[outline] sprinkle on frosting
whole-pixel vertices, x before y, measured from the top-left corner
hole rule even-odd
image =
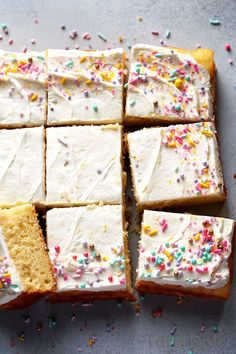
[[[171,126],[164,128],[150,128],[128,134],[128,140],[131,163],[137,200],[142,203],[149,202],[155,202],[183,198],[212,195],[215,194],[223,195],[223,181],[217,147],[214,124],[205,122],[192,124]]]
[[[111,49],[113,50],[97,51],[92,52],[76,50],[65,51],[61,50],[48,50],[48,119],[49,123],[67,122],[92,121],[100,122],[102,121],[119,122],[122,118],[123,62],[123,49]]]
[[[182,121],[190,121],[213,120],[213,112],[211,91],[210,78],[209,74],[205,68],[197,63],[193,57],[187,54],[181,54],[174,50],[168,48],[164,48],[145,45],[140,44],[133,47],[132,52],[131,65],[127,98],[126,116],[133,116],[166,119]],[[133,107],[130,103],[135,99],[137,104]],[[168,37],[170,32],[167,32]]]
[[[164,284],[173,284],[190,287],[201,286],[208,288],[219,288],[225,285],[229,279],[229,272],[228,261],[231,251],[231,242],[234,226],[234,220],[212,217],[198,216],[183,214],[178,214],[150,211],[144,211],[140,245],[140,253],[138,273],[138,277],[144,279],[149,279],[157,283]],[[150,238],[146,231],[146,224],[150,224],[149,229],[155,229],[158,231]],[[163,224],[164,219],[167,226],[164,231]]]

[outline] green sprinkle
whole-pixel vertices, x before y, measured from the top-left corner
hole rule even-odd
[[[170,339],[170,346],[173,347],[174,347],[174,336],[171,336]]]
[[[104,41],[105,42],[107,42],[107,40],[105,36],[101,33],[99,33],[101,32],[97,33],[98,37]]]
[[[46,59],[42,56],[37,56],[37,59],[41,60],[45,60]]]
[[[178,166],[175,170],[176,174],[177,172],[178,174],[179,168]]]
[[[193,354],[193,352],[194,351],[190,350],[189,349],[188,354]]]
[[[214,333],[217,333],[218,331],[218,325],[214,325],[213,328]]]
[[[165,36],[168,40],[169,39],[171,35],[171,31],[169,30],[167,30]]]
[[[81,289],[84,289],[86,287],[84,283],[83,282],[80,286]]]
[[[210,261],[212,260],[212,255],[210,254],[207,255],[207,260]]]
[[[121,271],[124,271],[125,270],[125,266],[123,265],[121,265],[120,268]]]
[[[4,30],[8,28],[6,24],[0,24],[0,27]]]
[[[182,105],[179,104],[175,105],[175,109],[176,111],[180,111],[181,110],[181,106]]]
[[[168,249],[170,245],[168,241],[166,244],[165,242],[165,245]]]
[[[133,99],[130,103],[130,106],[133,107],[136,103],[135,99],[134,101]]]
[[[129,49],[133,48],[132,47],[130,43],[127,43],[128,50]]]
[[[185,246],[182,246],[180,247],[181,251],[185,251],[186,250]]]
[[[194,259],[192,259],[191,262],[194,266],[196,264],[196,260]]]
[[[129,84],[128,81],[125,85],[124,83],[124,88],[127,88]]]
[[[214,18],[213,19],[209,19],[210,24],[213,25],[219,25],[222,23],[218,20],[220,19]]]
[[[202,259],[204,263],[207,262],[207,257],[203,256]]]
[[[190,81],[190,77],[191,76],[187,75],[185,76],[185,80],[189,82]]]
[[[65,67],[70,68],[72,68],[74,64],[74,62],[72,61],[68,61],[65,65]]]
[[[93,109],[96,113],[98,110],[98,109],[97,105],[93,105]]]

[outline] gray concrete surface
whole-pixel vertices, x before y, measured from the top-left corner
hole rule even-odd
[[[0,0],[0,23],[7,23],[10,32],[8,36],[14,39],[14,44],[10,46],[5,35],[0,43],[2,49],[22,50],[23,46],[36,49],[73,47],[76,43],[85,50],[90,44],[95,50],[123,45],[126,49],[128,43],[142,42],[159,45],[162,38],[170,45],[192,48],[199,44],[203,46],[215,49],[218,72],[218,128],[220,136],[221,155],[226,184],[228,189],[228,202],[223,206],[211,206],[186,210],[200,213],[220,215],[236,218],[236,180],[232,177],[236,171],[236,45],[235,33],[236,29],[236,1],[208,0],[158,0],[118,0],[114,1],[98,0],[62,0],[58,1],[48,0]],[[231,297],[225,304],[215,301],[197,299],[185,300],[183,304],[177,304],[175,297],[147,296],[141,302],[141,316],[137,317],[133,306],[128,303],[119,308],[115,302],[102,302],[94,304],[90,309],[79,305],[48,305],[44,300],[26,310],[0,313],[0,354],[10,353],[43,354],[51,353],[60,354],[82,353],[117,354],[165,354],[172,353],[187,354],[191,349],[194,354],[226,353],[231,354],[236,353],[235,341],[236,321],[236,280],[235,278]],[[136,262],[135,251],[137,237],[136,233],[129,233],[134,266]],[[208,19],[215,16],[221,20],[221,26],[211,26]],[[72,29],[77,29],[79,34],[78,39],[74,41],[67,36]],[[153,318],[151,312],[162,308],[162,317]],[[91,41],[82,40],[83,32],[89,32],[92,37]],[[55,317],[57,325],[50,327],[47,320],[51,317]],[[171,331],[175,325],[174,346],[170,345]],[[107,39],[106,43],[97,37],[97,32],[103,32]],[[232,53],[227,53],[224,47],[228,41],[232,47]],[[87,342],[93,336],[97,337],[96,342],[90,347]],[[168,28],[171,32],[170,40],[165,39],[165,33]],[[18,336],[25,332],[25,341],[20,343]],[[124,36],[126,41],[119,45],[118,36]],[[159,31],[160,35],[156,37],[151,34],[152,29]],[[30,316],[31,320],[26,324],[22,315]],[[36,327],[38,323],[42,323],[42,330],[37,332]],[[218,333],[214,333],[213,328],[214,324],[218,324]],[[229,57],[235,61],[235,66],[228,63]],[[36,38],[36,44],[31,46],[30,39]],[[66,25],[65,32],[60,29],[61,23]],[[201,332],[201,327],[204,322],[206,331]],[[75,320],[71,321],[71,315],[75,313]],[[137,20],[138,15],[142,17],[142,21]]]

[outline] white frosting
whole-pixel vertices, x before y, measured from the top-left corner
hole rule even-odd
[[[223,184],[223,180],[219,158],[214,125],[206,122],[207,123],[197,123],[186,125],[181,125],[171,126],[164,128],[151,128],[145,129],[128,134],[128,142],[135,193],[138,203],[142,204],[157,203],[165,201],[172,201],[183,198],[192,198],[202,196],[220,196],[224,195]]]
[[[68,204],[70,203],[79,204],[102,201],[112,203],[121,203],[122,199],[122,180],[121,157],[121,129],[119,125],[95,126],[87,126],[47,128],[47,203],[56,204]]]
[[[48,50],[48,124],[79,123],[114,123],[122,121],[123,109],[123,60],[124,50],[120,48],[100,51],[62,50]]]
[[[127,96],[126,113],[127,116],[150,118],[158,118],[164,120],[175,120],[186,122],[190,122],[213,119],[213,105],[211,91],[210,77],[208,71],[191,56],[187,54],[181,54],[170,48],[149,46],[151,45],[136,44],[132,49],[132,55]]]
[[[36,128],[28,128],[8,130],[0,130],[0,205],[11,205],[22,202],[40,202],[45,200],[44,181],[44,130],[41,126]]]
[[[22,294],[22,285],[20,281],[19,275],[12,260],[11,260],[5,240],[2,229],[0,226],[0,306],[4,304],[8,303],[15,299]]]
[[[93,206],[72,208],[54,209],[47,212],[47,239],[49,251],[49,255],[57,278],[57,291],[79,290],[92,291],[110,291],[126,289],[125,262],[123,239],[122,212],[122,206]]]
[[[158,284],[168,285],[178,285],[190,288],[200,286],[206,288],[214,289],[223,287],[229,280],[229,267],[228,262],[232,247],[231,243],[234,231],[234,220],[216,217],[199,216],[184,214],[169,213],[144,210],[140,244],[138,272],[138,279],[152,281]]]
[[[46,75],[45,52],[32,52],[22,53],[6,52],[1,50],[0,53],[0,126],[6,127],[29,126],[39,126],[45,123],[46,113],[46,89],[45,85],[46,81]]]

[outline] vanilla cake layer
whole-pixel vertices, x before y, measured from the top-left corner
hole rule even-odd
[[[35,211],[35,207],[29,204],[23,205],[5,209],[0,209],[0,308],[12,309],[25,307],[37,300],[43,295],[47,294],[55,289],[55,282],[52,270],[42,232],[38,222],[37,215]]]
[[[48,117],[47,121],[48,125],[83,124],[89,124],[120,123],[123,118],[123,80],[124,58],[124,50],[120,48],[101,51],[61,50],[57,50],[49,49],[47,53],[48,89]]]
[[[45,202],[45,187],[44,183],[45,178],[44,153],[45,148],[44,135],[44,127],[37,127],[35,128],[27,128],[7,130],[0,130],[0,206],[11,206],[20,203],[24,203],[33,202],[39,204]]]
[[[183,204],[192,204],[225,200],[225,196],[222,172],[219,157],[215,128],[213,123],[206,122],[183,125],[179,125],[160,128],[148,128],[127,134],[127,140],[129,152],[134,191],[138,206],[150,208],[161,207]]]
[[[213,102],[215,87],[215,75],[214,52],[209,49],[199,49],[191,51],[175,48],[161,47],[157,47],[149,45],[137,44],[132,47],[130,74],[129,75],[126,108],[126,123],[156,124],[163,123],[188,123],[202,121],[210,121],[214,119]]]
[[[47,128],[47,196],[46,200],[48,205],[80,205],[97,202],[105,202],[111,204],[118,204],[122,202],[122,169],[121,162],[122,158],[121,145],[121,127],[118,124],[114,125],[99,126],[55,127]]]
[[[187,214],[179,214],[145,210],[143,216],[140,245],[139,250],[139,261],[136,285],[139,291],[144,292],[153,292],[181,294],[202,295],[223,298],[227,298],[229,294],[232,271],[232,240],[234,232],[234,220],[217,217],[203,216],[199,216]]]
[[[66,208],[55,208],[47,212],[47,239],[50,257],[57,280],[57,289],[55,294],[52,294],[51,301],[64,301],[71,300],[71,296],[79,297],[84,297],[88,299],[92,296],[104,298],[104,294],[108,294],[108,298],[121,297],[129,297],[128,295],[131,291],[130,285],[129,262],[127,244],[127,238],[122,212],[122,206],[118,205],[108,205],[104,206],[88,205],[90,206]]]
[[[8,52],[0,50],[0,57],[0,127],[11,127],[34,126],[38,126],[43,125],[46,121],[46,75],[45,52],[35,52],[35,51],[24,53]]]

